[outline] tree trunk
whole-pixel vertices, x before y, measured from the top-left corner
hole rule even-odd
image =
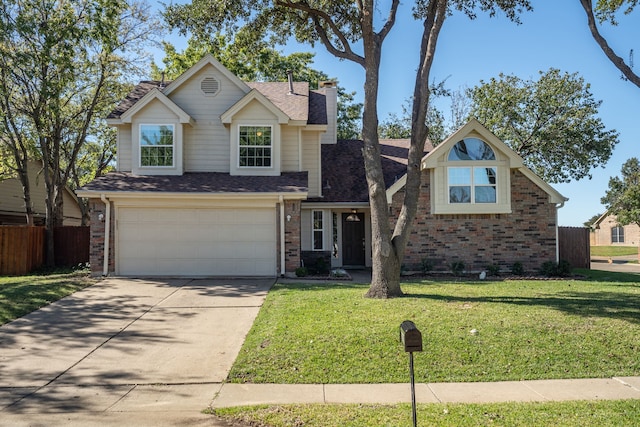
[[[28,175],[27,167],[27,162],[25,162],[19,166],[17,172],[22,186],[23,192],[23,198],[25,206],[25,215],[26,225],[30,226],[34,226],[34,215],[30,191],[30,183]]]
[[[365,101],[363,123],[363,134],[365,142],[365,162],[369,187],[372,226],[373,260],[372,282],[367,297],[385,298],[403,295],[400,285],[400,275],[404,253],[417,211],[422,177],[421,162],[428,133],[426,118],[429,105],[429,77],[438,37],[447,14],[447,0],[432,0],[428,6],[429,11],[425,19],[420,52],[420,62],[415,81],[412,114],[412,129],[407,168],[407,176],[402,207],[392,234],[384,181],[380,161],[380,152],[377,131],[377,111],[372,114],[376,104],[368,105],[367,101],[370,96],[377,102],[378,67],[380,60],[380,49],[378,45],[375,74],[369,72],[373,64],[368,64],[365,85]],[[370,150],[374,157],[369,159],[367,141],[375,140],[375,149]],[[375,81],[375,92],[367,93],[367,83]],[[368,128],[367,123],[371,124],[375,121],[376,132]],[[365,38],[365,52],[369,52],[367,47]],[[367,117],[368,112],[376,117]]]
[[[372,19],[363,19],[363,37],[365,57],[365,74],[363,120],[363,138],[364,142],[363,155],[369,192],[372,236],[372,256],[373,260],[372,281],[366,296],[372,298],[385,298],[403,296],[400,286],[400,269],[401,261],[392,243],[392,237],[384,177],[382,169],[378,131],[378,122],[377,103],[379,80],[379,71],[382,41],[374,34]]]

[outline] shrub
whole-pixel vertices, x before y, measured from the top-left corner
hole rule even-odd
[[[329,271],[329,267],[326,262],[324,258],[325,257],[318,257],[315,266],[316,269],[318,274],[327,274]]]
[[[493,276],[498,276],[500,272],[500,266],[495,264],[493,264],[486,267],[486,268],[488,275]]]
[[[424,274],[428,273],[433,270],[434,266],[434,262],[431,260],[424,258],[423,258],[420,265],[421,271]]]
[[[570,275],[572,270],[570,263],[562,259],[559,263],[552,261],[548,261],[542,264],[540,271],[541,274],[550,277],[565,277]]]
[[[524,273],[524,268],[522,263],[520,262],[516,262],[512,265],[511,269],[511,273],[518,276],[522,276]]]
[[[308,271],[306,267],[297,267],[295,271],[296,277],[304,277],[308,275]]]
[[[464,262],[460,261],[455,261],[450,264],[450,269],[454,275],[458,276],[462,274],[464,272],[465,268]]]

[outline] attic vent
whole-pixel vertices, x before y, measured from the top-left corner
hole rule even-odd
[[[219,92],[220,88],[220,84],[218,80],[213,77],[205,77],[201,82],[201,89],[204,94],[210,96],[214,96]]]

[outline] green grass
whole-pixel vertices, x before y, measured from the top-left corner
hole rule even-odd
[[[630,426],[637,425],[640,415],[640,400],[621,400],[617,401],[520,403],[480,404],[433,404],[417,405],[417,423],[422,426],[449,426],[454,427],[477,426],[545,426],[568,427],[581,426],[585,427]],[[220,409],[214,413],[229,420],[243,422],[249,425],[277,427],[300,426],[311,427],[344,426],[354,427],[409,426],[412,422],[410,405],[286,405]]]
[[[638,247],[630,246],[591,246],[590,251],[592,256],[596,256],[611,257],[619,256],[638,255]]]
[[[77,272],[56,273],[40,275],[0,277],[0,325],[20,317],[53,302],[89,285],[95,282],[88,278],[87,271],[75,271]]]
[[[422,333],[424,352],[415,354],[416,382],[453,382],[602,377],[640,374],[640,340],[640,275],[583,270],[585,280],[529,280],[472,282],[424,281],[402,284],[406,297],[387,300],[364,299],[367,285],[346,283],[332,284],[277,284],[270,292],[229,375],[231,382],[280,383],[380,383],[407,382],[407,356],[399,344],[399,326],[403,320],[413,320]],[[473,329],[480,331],[476,336],[469,332]]]

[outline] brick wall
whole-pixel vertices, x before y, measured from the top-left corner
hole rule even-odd
[[[104,249],[106,210],[105,204],[99,199],[89,199],[90,218],[90,261],[91,275],[98,276],[103,273],[104,259]],[[115,271],[115,239],[114,226],[115,220],[113,203],[111,205],[111,225],[109,251],[109,272],[112,273]],[[100,221],[99,217],[102,213],[104,219]]]
[[[486,269],[488,265],[499,265],[502,271],[510,271],[514,262],[522,262],[525,271],[537,271],[544,261],[556,261],[556,207],[548,201],[550,196],[515,169],[511,174],[511,214],[475,215],[430,215],[430,184],[428,171],[424,172],[418,211],[406,250],[403,264],[407,270],[420,270],[421,260],[426,259],[432,263],[435,271],[449,271],[451,263],[455,261],[463,261],[466,271],[481,271]],[[398,215],[403,194],[399,192],[394,197],[391,210],[392,216]]]
[[[300,201],[285,201],[285,217],[290,214],[291,218],[288,222],[285,218],[285,267],[287,275],[295,273],[296,268],[300,267],[301,253],[301,206]]]

